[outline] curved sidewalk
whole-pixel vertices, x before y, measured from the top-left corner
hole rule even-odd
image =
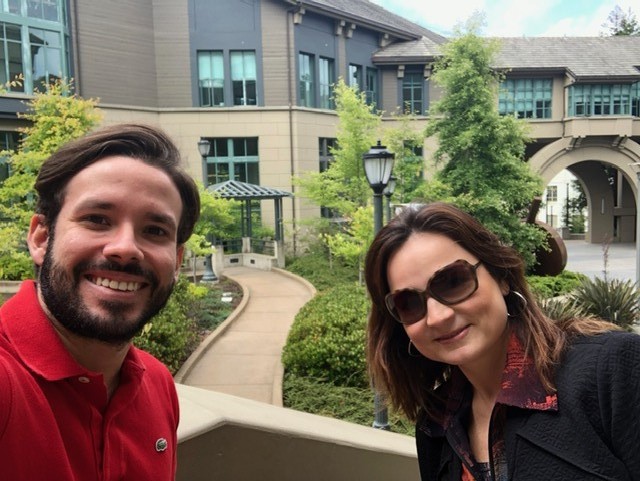
[[[281,353],[294,317],[303,305],[314,296],[315,290],[311,284],[295,275],[279,269],[268,271],[247,267],[226,267],[223,274],[241,285],[244,291],[243,301],[227,320],[202,343],[176,375],[175,380],[179,383],[276,405],[282,406],[282,374]]]

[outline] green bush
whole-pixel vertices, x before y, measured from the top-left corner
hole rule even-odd
[[[640,310],[638,289],[635,283],[629,280],[622,280],[618,279],[606,280],[599,278],[584,280],[571,295],[570,299],[574,302],[586,313],[612,322],[626,329],[631,329],[631,326],[637,322]]]
[[[358,281],[358,272],[356,268],[346,265],[336,258],[329,262],[329,258],[325,248],[318,244],[312,251],[300,256],[287,261],[287,270],[300,276],[311,282],[318,291],[322,291],[329,288],[333,287],[338,283],[353,283]]]
[[[527,280],[532,291],[538,299],[546,299],[567,294],[580,285],[588,277],[583,274],[564,270],[561,274],[554,276],[528,276]]]
[[[12,252],[7,254],[0,254],[0,279],[16,281],[33,278],[34,274],[34,266],[33,261],[28,252]]]
[[[196,322],[188,316],[190,306],[197,293],[191,286],[190,282],[184,276],[180,276],[172,294],[165,307],[156,315],[139,335],[134,338],[134,345],[150,353],[162,361],[172,373],[176,372],[187,357],[187,353],[192,351],[198,340]]]
[[[286,371],[298,375],[324,380],[340,386],[367,387],[369,383],[366,371],[365,350],[365,329],[369,306],[364,287],[353,284],[342,284],[319,294],[302,308],[296,316],[283,351],[282,359]]]

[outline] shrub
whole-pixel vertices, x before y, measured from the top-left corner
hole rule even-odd
[[[291,260],[287,262],[287,269],[311,282],[318,291],[322,291],[336,285],[336,283],[353,283],[358,281],[358,272],[357,268],[347,266],[335,257],[329,264],[327,251],[318,243],[312,251]]]
[[[192,350],[197,342],[196,322],[188,316],[189,306],[196,292],[190,288],[191,284],[184,276],[180,276],[176,284],[173,292],[165,307],[146,325],[144,330],[134,338],[134,345],[150,353],[162,361],[172,373],[176,372],[184,361],[188,352]]]
[[[527,280],[532,291],[538,299],[544,299],[567,294],[580,285],[588,277],[583,274],[569,271],[564,271],[556,276],[528,276]]]
[[[294,374],[323,380],[340,386],[367,387],[369,383],[366,371],[365,350],[365,329],[369,306],[364,288],[354,284],[342,284],[319,294],[302,308],[296,316],[283,351],[282,358],[285,370]]]
[[[585,313],[610,321],[626,329],[630,329],[637,321],[640,307],[638,299],[639,292],[636,284],[629,280],[622,280],[618,279],[606,280],[599,278],[587,279],[570,295],[570,299],[574,301]]]

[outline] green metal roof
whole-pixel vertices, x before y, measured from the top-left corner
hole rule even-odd
[[[229,198],[241,200],[244,199],[273,199],[293,196],[291,193],[282,190],[231,180],[206,187],[208,191],[213,192],[224,198]]]

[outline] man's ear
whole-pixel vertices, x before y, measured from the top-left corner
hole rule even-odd
[[[36,265],[41,266],[45,256],[49,239],[49,227],[45,220],[44,216],[40,214],[36,214],[32,216],[27,237],[27,242],[30,253],[33,260]]]
[[[179,276],[184,254],[184,250],[185,248],[184,244],[180,244],[182,245],[178,245],[177,250],[176,263],[174,275],[176,281],[177,281]]]

